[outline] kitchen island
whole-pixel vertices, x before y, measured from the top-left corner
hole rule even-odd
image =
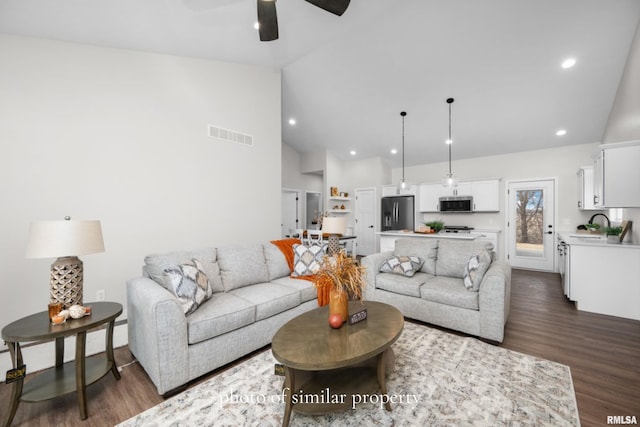
[[[561,271],[565,293],[570,300],[574,301],[578,310],[616,316],[631,319],[640,320],[640,283],[638,279],[640,275],[640,245],[631,243],[611,244],[603,236],[560,232],[558,240],[566,245],[562,254]]]
[[[491,242],[494,246],[494,250],[498,255],[498,235],[501,230],[474,230],[470,232],[443,232],[426,234],[409,231],[396,230],[379,232],[375,233],[379,236],[380,252],[391,251],[395,248],[395,241],[400,238],[425,238],[448,239],[471,240],[486,240]]]

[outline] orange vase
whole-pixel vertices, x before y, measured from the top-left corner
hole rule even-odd
[[[343,322],[347,322],[348,312],[348,296],[347,292],[331,289],[329,297],[329,315],[336,314],[342,315]]]

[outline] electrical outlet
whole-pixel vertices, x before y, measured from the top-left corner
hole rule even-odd
[[[96,293],[96,301],[104,301],[106,297],[106,293],[105,290],[98,290]]]

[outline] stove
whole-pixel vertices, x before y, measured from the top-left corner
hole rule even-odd
[[[474,229],[473,227],[463,226],[444,226],[444,227],[443,231],[447,233],[468,233]]]

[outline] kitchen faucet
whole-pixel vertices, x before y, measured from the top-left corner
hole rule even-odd
[[[597,216],[603,216],[607,221],[607,227],[611,227],[611,223],[609,219],[606,214],[602,213],[596,213],[589,219],[588,224],[593,224],[593,219]]]

